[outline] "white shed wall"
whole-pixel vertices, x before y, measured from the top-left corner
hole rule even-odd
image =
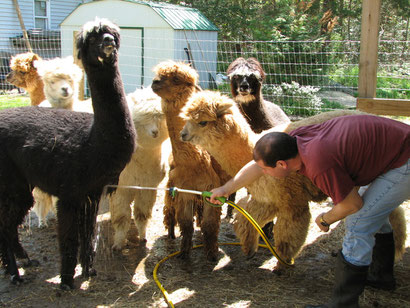
[[[175,32],[175,47],[174,54],[175,60],[179,60],[188,62],[188,58],[184,48],[188,48],[188,44],[189,44],[194,68],[198,71],[200,84],[203,89],[207,89],[212,88],[212,83],[216,80],[217,60],[217,32],[209,31],[189,31],[179,30]]]

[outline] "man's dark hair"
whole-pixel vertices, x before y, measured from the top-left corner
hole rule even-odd
[[[298,151],[296,137],[291,136],[285,133],[279,132],[270,132],[261,137],[257,142],[254,149],[253,154],[253,158],[255,161],[262,160],[266,166],[275,167],[278,160],[287,160],[296,157]]]

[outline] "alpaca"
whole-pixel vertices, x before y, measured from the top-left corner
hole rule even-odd
[[[156,191],[152,190],[133,190],[120,187],[125,185],[157,187],[165,176],[168,157],[170,153],[170,146],[168,142],[164,142],[168,137],[168,132],[165,117],[161,109],[161,99],[149,88],[142,90],[138,90],[126,96],[129,100],[133,119],[137,134],[136,143],[136,149],[132,156],[131,160],[120,174],[119,183],[119,187],[109,198],[112,225],[114,230],[114,239],[113,250],[120,250],[125,246],[127,232],[130,227],[130,222],[131,210],[130,205],[134,200],[133,211],[133,216],[137,229],[140,242],[146,242],[146,229],[148,220],[151,218],[152,211],[156,198]]]
[[[41,57],[34,53],[27,52],[12,57],[10,63],[11,72],[6,76],[6,80],[10,83],[18,87],[26,90],[30,94],[31,105],[35,106],[40,104],[41,102],[45,100],[45,95],[43,89],[43,83],[36,69],[35,64],[42,61]]]
[[[155,75],[152,85],[153,91],[161,97],[162,109],[165,115],[172,148],[173,161],[170,166],[167,187],[177,187],[187,189],[203,191],[208,190],[212,187],[221,183],[220,179],[213,166],[209,153],[194,145],[180,141],[179,134],[186,121],[179,116],[181,110],[191,95],[197,91],[198,73],[187,64],[170,61],[158,64],[154,69]],[[169,238],[175,238],[174,229],[176,221],[179,225],[182,236],[180,258],[188,259],[192,248],[193,224],[194,217],[196,214],[198,226],[200,225],[203,236],[205,253],[208,260],[215,261],[217,257],[218,249],[217,239],[220,225],[220,219],[221,209],[210,206],[205,206],[200,196],[184,193],[180,193],[173,197],[166,195],[164,210],[164,223],[168,230]]]
[[[247,187],[251,195],[242,198],[238,203],[248,211],[258,224],[262,225],[277,218],[274,228],[274,240],[278,254],[288,261],[295,257],[305,242],[311,217],[308,205],[309,201],[321,202],[328,198],[306,177],[296,173],[284,179],[279,179],[264,175]],[[211,154],[221,165],[223,169],[233,176],[247,163],[253,159],[252,154],[254,144],[261,135],[255,134],[251,129],[233,101],[217,92],[204,92],[193,95],[181,112],[181,116],[187,121],[181,133],[181,139],[190,143],[200,146]],[[252,257],[258,247],[259,234],[247,219],[241,215],[237,215],[234,224],[235,231],[240,239],[244,253]],[[356,113],[355,111],[335,111],[321,114],[295,123],[286,124],[272,129],[289,132],[299,126],[322,122],[331,118]],[[279,270],[283,267],[279,263],[274,270]]]
[[[129,111],[118,66],[119,28],[108,20],[95,18],[95,21],[86,23],[80,31],[77,40],[78,55],[87,74],[90,88],[94,114],[75,112],[63,109],[29,107],[13,108],[0,111],[0,252],[2,263],[14,284],[21,282],[15,258],[22,255],[27,256],[20,244],[18,236],[18,227],[33,204],[32,187],[38,187],[47,193],[58,197],[57,209],[59,249],[61,257],[60,286],[64,290],[74,288],[74,270],[77,263],[77,253],[80,245],[79,258],[82,268],[82,275],[86,277],[92,274],[93,249],[92,241],[99,200],[105,184],[117,184],[120,173],[130,159],[135,146],[135,130]]]
[[[246,61],[243,57],[238,58],[230,64],[227,70],[227,74],[230,80],[230,86],[233,99],[248,122],[252,130],[257,133],[283,123],[290,123],[290,119],[288,117],[279,106],[271,102],[264,100],[262,93],[262,87],[265,77],[265,73],[260,63],[254,58],[248,58]]]
[[[65,58],[56,58],[49,60],[44,60],[40,62],[36,62],[35,66],[44,84],[44,92],[47,99],[39,105],[42,107],[65,108],[63,109],[74,110],[74,103],[78,101],[79,84],[83,76],[83,73],[80,67],[74,63],[73,57],[70,56]]]

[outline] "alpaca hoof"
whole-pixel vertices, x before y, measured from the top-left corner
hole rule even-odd
[[[40,266],[40,262],[38,260],[32,259],[31,260],[27,260],[29,261],[25,264],[25,267],[36,267]]]
[[[87,278],[97,276],[97,272],[94,268],[90,268],[88,271],[84,271],[81,275],[82,278]]]
[[[182,260],[189,260],[189,252],[182,252],[176,257]]]
[[[123,246],[118,244],[114,244],[112,247],[112,251],[115,252],[121,252],[123,248]]]
[[[11,275],[10,279],[11,283],[18,286],[22,284],[24,280],[18,275]]]
[[[88,273],[89,278],[90,277],[94,277],[97,276],[97,271],[93,268],[91,268]]]
[[[177,238],[175,237],[175,233],[174,230],[170,231],[172,230],[168,230],[168,237],[169,239],[173,239]]]
[[[250,250],[246,252],[245,250],[245,254],[248,260],[253,258],[255,256],[256,252],[256,250]]]
[[[209,261],[212,262],[216,262],[218,260],[217,255],[217,253],[209,252],[208,253],[206,257],[208,262]]]
[[[60,289],[64,291],[69,291],[74,289],[75,287],[74,288],[74,283],[69,283],[71,284],[65,283],[61,283],[60,285]]]

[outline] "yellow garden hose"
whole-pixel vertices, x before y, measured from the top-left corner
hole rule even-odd
[[[260,247],[268,248],[271,252],[278,260],[281,263],[287,266],[293,266],[294,262],[293,258],[289,263],[278,255],[263,231],[253,218],[242,208],[231,201],[227,200],[223,198],[223,201],[236,209],[243,215],[248,219],[262,237],[266,245],[262,244],[258,244],[259,248]],[[160,265],[169,259],[181,253],[182,252],[178,251],[167,256],[158,262],[155,267],[153,272],[153,276],[154,280],[161,291],[167,303],[170,307],[174,307],[173,303],[169,298],[168,293],[159,281],[157,274]],[[223,205],[212,204],[206,200],[206,197],[209,197],[210,192],[203,192],[202,194],[206,202],[211,205],[219,207]],[[217,243],[220,245],[235,245],[240,246],[240,243]],[[202,244],[192,247],[194,249],[204,246]]]
[[[116,188],[144,190],[163,190],[167,191],[173,198],[179,192],[200,195],[203,197],[205,203],[211,206],[216,207],[221,207],[225,203],[233,207],[246,217],[253,226],[259,233],[266,244],[267,245],[258,244],[259,247],[267,248],[270,250],[274,257],[276,257],[279,262],[287,266],[293,266],[294,262],[292,258],[290,262],[289,262],[281,258],[277,253],[267,237],[261,228],[253,218],[249,214],[249,213],[239,206],[224,197],[219,197],[215,198],[222,203],[220,204],[213,204],[206,199],[212,196],[212,192],[205,191],[201,191],[182,189],[175,187],[169,187],[165,188],[157,187],[128,186],[122,185],[106,185],[103,192],[103,195],[107,193],[107,188],[109,187]],[[181,253],[180,250],[169,255],[158,262],[155,267],[153,272],[153,276],[154,280],[159,288],[163,294],[166,301],[170,307],[174,307],[173,303],[169,299],[167,291],[163,288],[162,284],[158,281],[157,273],[159,266],[167,260]],[[235,245],[240,246],[240,243],[217,243],[220,245]],[[203,244],[192,247],[195,249],[203,246]]]

